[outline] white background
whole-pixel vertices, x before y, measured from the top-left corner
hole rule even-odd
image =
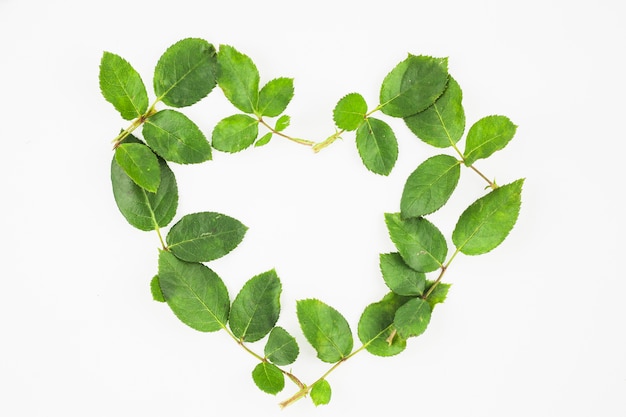
[[[337,1],[105,2],[0,0],[0,238],[0,416],[131,416],[293,415],[395,415],[402,413],[431,416],[626,416],[626,275],[623,269],[625,116],[625,14],[619,1]],[[98,92],[98,64],[105,49],[127,58],[151,87],[152,70],[161,53],[172,43],[191,36],[234,46],[254,59],[264,82],[281,75],[295,78],[296,94],[287,112],[292,116],[291,134],[319,141],[334,132],[331,108],[346,92],[361,92],[371,106],[376,106],[381,79],[409,53],[449,57],[450,71],[463,88],[468,125],[489,114],[506,114],[520,127],[510,146],[476,165],[501,184],[526,177],[520,220],[507,240],[493,252],[479,257],[457,256],[445,279],[453,284],[447,303],[436,308],[428,330],[397,357],[386,359],[361,352],[328,377],[334,391],[331,405],[316,408],[306,399],[281,412],[276,404],[296,391],[293,384],[275,398],[257,390],[249,375],[256,362],[223,333],[198,334],[178,321],[167,306],[150,300],[149,281],[156,271],[157,236],[130,228],[115,206],[109,181],[110,141],[126,124]],[[251,228],[240,248],[211,266],[227,283],[231,296],[253,275],[275,267],[283,283],[281,324],[297,336],[302,353],[292,370],[308,383],[327,370],[301,335],[294,314],[295,300],[314,296],[341,310],[355,330],[361,310],[386,292],[378,270],[378,254],[393,249],[386,234],[382,213],[397,211],[404,180],[421,161],[437,152],[418,141],[402,123],[385,117],[397,132],[401,154],[391,176],[384,178],[367,172],[360,162],[351,133],[318,155],[301,146],[275,139],[266,147],[231,155],[215,152],[213,161],[199,166],[174,166],[180,189],[179,215],[199,211],[219,211],[235,216]],[[450,204],[431,218],[448,237],[461,210],[482,193],[484,182],[467,170]],[[217,88],[207,99],[185,111],[208,136],[218,119],[236,112]]]

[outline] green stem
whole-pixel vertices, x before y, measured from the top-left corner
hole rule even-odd
[[[132,122],[130,126],[125,129],[118,135],[112,140],[113,145],[113,149],[116,149],[121,143],[127,137],[135,130],[143,124],[149,117],[153,115],[157,112],[156,105],[159,101],[158,98],[149,108],[144,114],[140,116]]]
[[[275,134],[289,140],[302,145],[308,146],[312,146],[316,143],[315,142],[303,139],[291,137],[279,131],[278,131],[272,127],[261,117],[260,118],[259,116],[258,121],[274,134]]]

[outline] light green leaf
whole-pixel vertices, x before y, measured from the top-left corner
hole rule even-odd
[[[272,79],[259,91],[258,104],[256,108],[258,112],[261,116],[276,117],[283,113],[293,97],[294,93],[293,78],[282,78]]]
[[[515,134],[517,127],[505,116],[492,115],[482,118],[473,125],[468,132],[464,154],[464,161],[467,166],[472,165],[476,160],[486,158],[490,156],[495,152],[502,149],[508,144]]]
[[[140,143],[123,143],[115,149],[115,158],[117,162],[131,179],[138,185],[150,192],[156,193],[159,186],[161,177],[158,158],[150,148]]]
[[[152,279],[150,284],[151,292],[152,295],[154,300],[160,302],[165,302],[165,300],[160,286],[159,281],[158,275],[155,275]]]
[[[385,219],[390,237],[404,260],[409,266],[415,270],[422,272],[431,272],[441,267],[447,254],[447,245],[444,237],[441,233],[434,225],[424,218],[416,218],[402,219],[399,213],[385,213]]]
[[[169,161],[182,164],[187,164],[200,163],[211,159],[211,146],[204,135],[193,121],[183,114],[177,111],[168,109],[160,111],[146,119],[143,128],[143,135],[148,145],[160,156]]]
[[[274,327],[270,333],[264,351],[265,357],[274,364],[281,366],[289,365],[295,361],[299,354],[299,347],[294,337],[281,327]]]
[[[521,193],[524,180],[520,179],[512,183],[499,187],[471,204],[461,215],[452,234],[452,241],[460,252],[469,255],[477,255],[486,253],[492,250],[502,243],[514,226],[517,220],[521,204]]]
[[[430,305],[432,311],[436,304],[442,303],[446,300],[449,289],[451,286],[451,284],[445,283],[440,282],[430,293],[426,299],[426,300]],[[426,287],[425,292],[427,293],[435,282],[428,281]]]
[[[392,130],[388,124],[378,119],[372,118],[368,118],[358,128],[356,134],[356,142],[359,154],[365,166],[371,171],[377,174],[388,176],[394,166],[398,156],[398,144],[395,136]]]
[[[409,54],[407,58],[396,66],[385,78],[381,86],[380,95],[381,110],[385,114],[395,117],[406,117],[417,113],[432,105],[437,98],[444,92],[448,80],[447,63],[447,58],[436,58],[425,56],[417,56]]]
[[[217,56],[218,66],[218,74],[217,78],[218,84],[223,91],[228,100],[237,108],[243,112],[250,114],[255,112],[259,99],[259,87],[260,77],[257,68],[251,59],[247,56],[239,52],[233,47],[226,45],[220,45],[219,51]]]
[[[366,346],[366,350],[371,353],[378,356],[386,357],[395,355],[403,351],[406,347],[406,340],[395,333],[394,319],[396,311],[411,298],[398,295],[392,292],[388,294],[380,301],[367,306],[361,316],[358,326],[358,335],[361,342]]]
[[[170,230],[166,238],[169,250],[180,259],[190,262],[208,262],[222,257],[237,247],[242,240],[248,228],[236,219],[220,213],[210,212],[200,212],[186,215],[179,220]]]
[[[215,127],[212,134],[212,146],[219,151],[234,153],[247,148],[253,144],[258,135],[258,120],[243,114],[236,114],[222,119]]]
[[[267,393],[274,395],[278,393],[284,389],[285,382],[283,373],[273,364],[265,362],[260,362],[254,369],[252,373],[252,377],[258,388]]]
[[[353,338],[347,321],[338,311],[318,300],[314,299],[306,299],[297,301],[297,316],[302,330],[306,338],[315,349],[320,360],[330,363],[335,363],[341,360],[351,353],[353,345]]]
[[[145,86],[138,72],[125,60],[119,56],[109,52],[104,52],[101,60],[99,72],[99,83],[102,94],[107,101],[111,103],[124,119],[131,120],[139,117],[147,111],[148,105],[148,99]]]
[[[458,83],[450,76],[445,92],[431,106],[420,112],[408,117],[404,118],[407,127],[419,138],[426,143],[436,147],[443,148],[449,147],[458,142],[462,137],[465,127],[465,115],[462,103],[462,92]]]
[[[456,187],[460,176],[460,163],[456,158],[446,155],[438,155],[430,158],[421,163],[418,167],[408,178],[404,187],[401,199],[401,213],[403,218],[420,217],[434,212],[440,208],[446,203]]]
[[[426,329],[430,321],[432,310],[430,304],[426,301],[420,298],[413,298],[398,308],[395,315],[394,324],[400,337],[405,338],[413,337],[421,335]]]
[[[316,382],[312,385],[310,393],[311,399],[315,406],[324,405],[328,404],[331,399],[331,387],[329,383],[325,379],[321,379]]]
[[[349,131],[355,130],[365,121],[367,110],[367,104],[363,96],[357,93],[352,93],[341,98],[335,107],[333,113],[333,118],[336,125],[339,129],[343,129]]]
[[[418,296],[423,294],[425,283],[425,273],[416,271],[408,266],[399,253],[380,254],[380,268],[385,282],[389,288],[396,294],[406,296]]]
[[[179,41],[168,48],[160,58],[155,68],[153,83],[155,92],[158,98],[166,104],[173,107],[183,107],[192,105],[208,95],[216,85],[217,58],[214,46],[202,39],[188,38]]]
[[[272,138],[273,134],[272,132],[268,132],[259,139],[254,144],[255,147],[259,147],[264,146],[268,144]]]
[[[291,118],[287,115],[283,115],[277,119],[275,126],[275,130],[278,132],[285,130],[290,124]]]
[[[269,333],[275,325],[280,313],[280,295],[282,287],[275,270],[270,270],[248,280],[236,297],[232,304],[229,321],[232,333],[241,340],[248,342],[254,342],[259,340]]]
[[[204,332],[212,332],[225,328],[229,313],[230,303],[227,290],[221,278],[214,272],[203,264],[184,262],[172,254],[166,251],[160,251],[159,258],[159,281],[163,296],[175,315],[184,323],[196,330]]]
[[[118,164],[115,158],[112,158],[111,169],[111,179],[114,197],[119,209],[122,214],[131,225],[141,230],[148,231],[167,226],[175,215],[178,202],[178,190],[174,175],[164,160],[159,159],[160,185],[156,193],[151,193],[137,185]]]

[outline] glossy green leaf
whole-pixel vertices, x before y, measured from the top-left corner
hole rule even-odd
[[[418,296],[423,294],[425,283],[425,273],[417,271],[408,266],[399,253],[380,254],[380,268],[386,285],[396,294],[406,296]]]
[[[291,120],[290,116],[286,115],[281,115],[277,120],[274,129],[278,132],[282,131],[287,128],[290,124]]]
[[[289,365],[295,361],[299,354],[299,347],[295,338],[284,329],[281,327],[274,327],[270,332],[264,351],[265,357],[274,364],[281,366]]]
[[[158,275],[155,275],[152,279],[150,284],[151,292],[152,295],[154,300],[160,302],[165,302],[165,298],[164,297],[159,283],[159,279]]]
[[[396,66],[384,79],[380,91],[380,97],[381,109],[384,114],[395,117],[406,117],[417,113],[432,105],[435,101],[444,91],[448,82],[447,58],[437,58],[426,56],[417,56],[409,54],[407,58]]]
[[[243,114],[236,114],[222,119],[215,127],[212,134],[212,146],[219,151],[234,153],[247,148],[253,144],[258,135],[258,120]]]
[[[359,154],[365,166],[371,171],[377,174],[388,176],[394,166],[398,156],[398,144],[394,133],[388,124],[378,119],[372,118],[368,118],[361,124],[356,133],[356,142]]]
[[[211,159],[211,147],[205,136],[200,130],[197,125],[186,116],[178,111],[166,109],[158,112],[147,119],[143,127],[143,135],[148,145],[159,155],[163,158],[169,161],[182,164],[187,164],[200,163]]]
[[[196,330],[204,332],[212,332],[225,328],[228,319],[230,304],[228,292],[221,278],[214,272],[203,264],[197,263],[189,263],[181,260],[169,252],[161,251],[159,255],[159,281],[163,296],[175,315],[184,323]]]
[[[403,218],[418,217],[426,215],[434,212],[440,208],[447,202],[457,185],[460,177],[460,163],[456,158],[446,155],[436,155],[422,162],[418,167],[408,178],[404,187],[401,199],[401,213]]]
[[[268,132],[260,138],[254,144],[255,147],[259,147],[264,146],[268,144],[272,138],[273,134],[272,132]]]
[[[445,283],[438,283],[436,287],[429,294],[426,298],[426,300],[430,305],[432,311],[436,304],[442,303],[446,300],[449,289],[451,286],[451,284]],[[434,282],[428,281],[427,283],[425,292],[428,293]]]
[[[450,76],[447,87],[442,95],[431,106],[420,112],[408,117],[404,118],[407,127],[420,139],[426,143],[436,147],[443,148],[449,147],[458,142],[461,138],[464,132],[465,126],[465,115],[462,103],[462,92],[458,83]]]
[[[274,395],[283,390],[285,385],[284,375],[275,365],[265,362],[260,362],[254,369],[252,373],[252,377],[258,388],[267,393]]]
[[[517,126],[510,121],[506,116],[493,115],[482,118],[473,125],[468,132],[464,154],[464,159],[467,166],[472,165],[476,160],[486,158],[490,156],[495,152],[504,148],[510,141],[516,132]]]
[[[111,179],[114,197],[119,209],[122,214],[131,225],[141,230],[148,231],[167,226],[175,215],[178,202],[178,190],[174,175],[164,160],[159,160],[160,185],[156,193],[152,193],[138,186],[126,173],[117,162],[115,158],[112,158],[111,169]]]
[[[153,83],[155,92],[158,98],[166,104],[173,107],[183,107],[192,105],[208,95],[216,85],[217,60],[214,46],[202,39],[188,38],[179,41],[168,48],[160,58],[155,68]]]
[[[403,351],[406,347],[406,339],[397,335],[394,324],[394,318],[397,310],[411,298],[398,295],[394,293],[389,293],[380,301],[367,306],[361,316],[358,325],[358,336],[361,342],[366,346],[366,350],[371,353],[378,356],[386,357],[395,355]]]
[[[210,212],[201,212],[186,215],[179,220],[170,230],[166,238],[169,250],[180,259],[190,262],[207,262],[222,257],[237,247],[242,240],[247,230],[246,226],[236,219],[220,213]]]
[[[344,317],[335,309],[320,301],[315,299],[306,299],[297,301],[297,316],[302,330],[306,338],[316,351],[319,359],[325,362],[331,363],[335,363],[341,360],[351,353],[353,345],[353,340],[351,331],[348,323]]]
[[[104,52],[101,60],[99,72],[99,83],[101,92],[106,100],[111,103],[124,119],[131,120],[139,117],[147,111],[148,105],[148,98],[145,86],[139,74],[126,60],[119,56],[109,52]]]
[[[138,185],[150,192],[155,193],[158,189],[160,183],[161,177],[158,158],[150,148],[140,143],[122,143],[115,149],[115,158],[117,162],[131,179]]]
[[[497,188],[473,203],[462,213],[456,225],[452,235],[452,241],[460,252],[469,255],[477,255],[486,253],[492,250],[504,241],[516,223],[521,205],[521,193],[524,180],[520,179],[512,183]]]
[[[349,131],[355,130],[365,121],[367,110],[367,104],[363,96],[357,93],[352,93],[341,98],[335,107],[333,113],[333,118],[337,128]]]
[[[241,340],[248,342],[254,342],[259,340],[269,333],[275,325],[280,313],[280,295],[282,287],[275,270],[270,270],[248,280],[236,297],[232,304],[229,321],[232,333]]]
[[[411,268],[421,272],[431,272],[441,267],[447,254],[447,244],[444,237],[441,233],[434,225],[424,218],[415,218],[403,219],[399,213],[385,213],[385,219],[390,237],[404,260]]]
[[[432,310],[430,305],[427,301],[420,298],[413,298],[397,309],[394,319],[394,324],[400,337],[405,338],[413,337],[421,335],[426,329],[430,321]]]
[[[251,114],[255,112],[259,99],[259,87],[260,77],[257,68],[251,59],[247,56],[241,53],[231,46],[225,45],[220,45],[219,51],[217,56],[218,64],[218,74],[217,78],[218,84],[223,91],[228,100],[237,108],[243,112]]]
[[[263,86],[259,93],[258,99],[258,103],[256,107],[257,111],[261,116],[276,117],[283,113],[293,97],[294,93],[293,78],[282,78],[272,79],[267,84]]]
[[[314,383],[311,388],[310,395],[311,399],[315,406],[324,405],[328,404],[331,399],[331,393],[332,393],[330,384],[324,379],[321,379]]]

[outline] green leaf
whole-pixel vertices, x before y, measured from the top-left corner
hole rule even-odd
[[[464,154],[464,161],[467,166],[472,165],[476,160],[487,158],[495,152],[502,149],[508,144],[515,134],[517,127],[505,116],[492,115],[482,118],[473,125],[468,132]]]
[[[425,56],[417,56],[409,54],[407,58],[396,66],[384,79],[380,91],[380,97],[381,109],[383,113],[393,117],[406,117],[417,113],[432,105],[437,98],[444,92],[448,80],[447,63],[447,58],[436,58]]]
[[[333,118],[336,125],[339,129],[343,129],[349,131],[355,130],[365,121],[367,110],[367,104],[363,96],[357,93],[352,93],[341,98],[335,107],[333,113]]]
[[[282,78],[272,79],[259,91],[258,104],[256,108],[258,112],[261,116],[276,117],[283,113],[293,97],[294,93],[293,78]]]
[[[486,253],[492,250],[502,243],[514,226],[517,220],[521,204],[521,193],[524,180],[520,179],[512,183],[497,188],[473,203],[462,213],[456,225],[452,235],[452,241],[460,252],[469,255],[477,255]]]
[[[361,124],[356,133],[356,142],[359,154],[365,166],[371,171],[377,174],[388,176],[394,166],[398,156],[398,144],[395,136],[390,126],[386,123],[380,120],[373,118],[368,118]]]
[[[259,139],[254,144],[255,147],[259,147],[264,146],[268,144],[272,138],[273,134],[272,132],[268,132]]]
[[[311,399],[315,406],[324,405],[328,404],[331,399],[331,387],[329,383],[325,379],[321,379],[316,382],[312,385],[310,393]]]
[[[426,301],[420,298],[413,298],[398,308],[395,315],[394,322],[396,328],[399,336],[406,339],[407,338],[421,335],[426,329],[430,320],[432,311],[430,304]]]
[[[105,99],[112,104],[125,120],[131,120],[139,117],[147,111],[148,105],[148,98],[145,86],[138,72],[125,60],[119,56],[109,52],[104,52],[101,60],[99,74],[99,83],[101,91]]]
[[[398,295],[392,292],[388,294],[380,301],[367,306],[361,316],[358,326],[358,335],[361,342],[366,346],[366,350],[371,353],[378,356],[386,357],[395,355],[403,351],[406,347],[406,339],[396,334],[394,323],[394,319],[396,312],[403,304],[407,302],[410,298]]]
[[[122,214],[131,225],[141,230],[148,231],[167,226],[175,215],[178,202],[178,190],[174,175],[165,162],[159,158],[160,185],[156,193],[151,193],[137,185],[118,164],[115,158],[112,158],[111,169],[111,179],[114,197],[119,209]]]
[[[431,272],[441,267],[447,254],[447,245],[444,237],[441,233],[434,225],[424,218],[416,218],[402,219],[399,213],[385,213],[385,219],[390,237],[404,260],[411,268],[421,272]]]
[[[399,253],[380,254],[380,266],[383,278],[390,290],[399,295],[408,296],[418,296],[423,294],[425,283],[425,274],[414,270],[407,265]]]
[[[319,359],[325,362],[331,363],[335,363],[343,359],[351,353],[353,345],[353,338],[347,321],[337,310],[316,299],[306,299],[297,301],[297,316],[302,330],[306,338],[316,351]]]
[[[247,148],[253,144],[258,135],[258,120],[243,114],[236,114],[222,119],[215,127],[212,134],[212,146],[219,151],[234,153]]]
[[[424,110],[411,116],[404,118],[407,127],[419,138],[426,143],[436,147],[443,148],[449,147],[458,142],[462,137],[465,127],[465,115],[462,103],[462,92],[458,83],[450,76],[445,92],[431,106]]]
[[[228,292],[221,278],[214,272],[203,264],[184,262],[172,254],[166,251],[161,251],[159,255],[159,281],[164,298],[176,316],[184,323],[196,330],[204,332],[212,332],[225,328],[228,317],[230,305]]]
[[[237,247],[242,240],[248,228],[236,219],[223,214],[212,212],[200,212],[186,215],[179,220],[170,230],[166,238],[169,250],[180,259],[190,262],[208,262],[222,257]]]
[[[233,47],[226,45],[220,45],[219,51],[217,56],[218,66],[218,74],[217,78],[218,84],[223,91],[228,100],[236,107],[244,113],[254,113],[257,108],[259,97],[259,83],[260,77],[257,68],[251,59],[247,56],[239,52]]]
[[[401,199],[401,213],[403,218],[420,217],[434,212],[440,208],[446,203],[456,187],[460,176],[460,163],[456,158],[446,155],[438,155],[430,158],[421,163],[418,167],[408,178],[404,187]]]
[[[451,284],[443,283],[440,282],[430,293],[426,299],[426,300],[430,305],[432,311],[436,304],[442,303],[446,300],[449,289],[451,286]],[[425,292],[428,292],[434,283],[435,282],[428,281],[427,283]]]
[[[117,162],[131,179],[138,185],[150,192],[156,193],[160,183],[161,177],[158,158],[150,148],[140,143],[122,143],[115,149],[115,158]]]
[[[254,369],[252,373],[252,377],[258,388],[267,393],[274,395],[283,390],[285,383],[283,374],[278,367],[270,363],[264,362],[260,362]]]
[[[204,40],[195,38],[188,38],[179,41],[168,48],[160,58],[155,68],[153,83],[155,92],[158,98],[166,104],[173,107],[183,107],[192,105],[208,95],[216,85],[216,79],[217,61],[215,47]]]
[[[248,342],[254,342],[259,340],[269,333],[275,325],[280,313],[280,295],[282,287],[275,270],[270,270],[248,280],[236,297],[232,304],[229,321],[232,333],[241,340]]]
[[[146,119],[143,128],[143,135],[148,145],[160,156],[169,161],[182,164],[187,164],[200,163],[211,159],[211,147],[205,136],[200,130],[197,125],[186,116],[178,111],[166,109],[160,111]]]
[[[281,366],[289,365],[295,361],[299,354],[299,348],[295,338],[281,327],[274,327],[270,332],[264,351],[265,357],[274,364]]]
[[[291,118],[287,115],[283,115],[277,119],[275,126],[275,130],[278,132],[285,130],[290,124]]]
[[[160,302],[165,302],[165,300],[159,283],[159,279],[158,275],[155,275],[152,279],[150,284],[151,292],[152,295],[154,300]]]

